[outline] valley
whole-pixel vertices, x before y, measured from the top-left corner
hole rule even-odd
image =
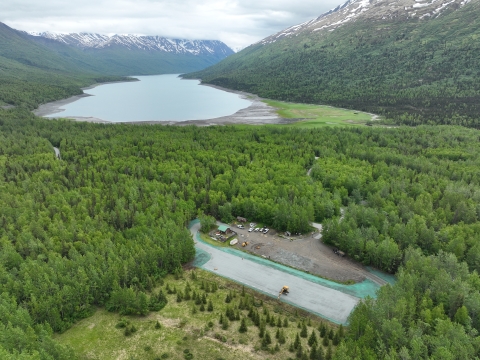
[[[181,5],[171,3],[161,11],[172,19],[154,18],[163,2],[155,2],[141,18],[129,18],[129,12],[140,14],[144,7],[125,1],[124,15],[97,21],[106,27],[79,30],[70,19],[65,32],[21,31],[0,23],[0,358],[8,360],[145,359],[288,359],[335,360],[480,359],[480,111],[479,0],[350,0],[318,16],[302,2],[287,10],[282,3],[270,4],[224,3],[214,9],[207,4],[180,9],[190,21],[176,28],[179,36],[146,35],[180,19],[168,11]],[[101,114],[71,114],[54,119],[40,118],[61,106],[72,107],[94,98],[87,93],[127,87],[126,98],[111,96],[113,107],[124,117],[119,124]],[[195,98],[210,111],[204,116],[182,88],[174,99],[175,85],[166,85],[163,96],[156,83],[144,94],[136,86],[153,77],[174,78],[178,85],[191,84],[208,96]],[[251,31],[284,24],[289,13],[296,20],[301,12],[312,17],[273,31],[247,47],[237,46],[256,36]],[[238,229],[238,244],[214,240],[238,222],[254,222],[271,230]],[[160,106],[138,122],[135,113],[126,112],[148,97]],[[135,30],[133,36],[111,31],[107,24]],[[158,117],[168,104],[177,108],[168,119]],[[17,14],[18,5],[10,6],[0,20]],[[202,31],[218,21],[228,30]],[[219,40],[228,34],[238,53]],[[241,105],[216,113],[232,104],[234,98]],[[208,8],[212,15],[197,16]]]

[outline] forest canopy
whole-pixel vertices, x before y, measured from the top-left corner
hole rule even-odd
[[[425,357],[433,354],[454,355],[460,350],[453,345],[442,350],[436,341],[459,328],[464,354],[478,356],[479,305],[480,231],[480,137],[475,130],[451,126],[385,129],[365,127],[349,128],[298,129],[279,126],[251,127],[246,126],[198,127],[93,124],[40,119],[21,109],[0,110],[0,275],[1,309],[12,309],[0,313],[0,352],[28,354],[44,351],[44,359],[71,359],[69,351],[49,341],[52,331],[63,332],[79,319],[88,316],[94,306],[105,306],[113,311],[142,314],[165,305],[162,295],[150,292],[165,274],[174,272],[195,255],[194,244],[185,225],[200,213],[228,222],[239,216],[261,222],[275,229],[302,232],[309,231],[311,220],[324,223],[324,241],[341,249],[358,261],[399,275],[398,284],[382,288],[377,300],[364,302],[352,315],[349,339],[339,348],[338,357],[370,359],[399,352],[411,354],[418,350]],[[27,342],[14,342],[16,332],[32,333]],[[6,314],[15,311],[22,315],[22,322],[14,324]],[[418,336],[423,344],[415,351],[412,341]],[[53,146],[60,147],[61,159],[55,159]]]

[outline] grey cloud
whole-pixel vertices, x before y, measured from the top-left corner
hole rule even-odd
[[[165,0],[85,0],[78,2],[59,0],[1,0],[0,5],[0,21],[20,30],[62,32],[96,32],[105,34],[126,33],[197,39],[217,39],[223,41],[233,48],[242,48],[263,38],[290,26],[312,19],[338,5],[343,0],[325,0],[320,2],[313,0],[206,0],[201,2],[192,0],[179,1]]]

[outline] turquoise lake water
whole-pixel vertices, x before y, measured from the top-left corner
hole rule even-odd
[[[61,107],[64,111],[46,116],[49,117],[93,117],[113,122],[148,121],[171,121],[202,120],[231,115],[240,110],[249,106],[251,102],[242,98],[236,94],[205,86],[201,86],[199,80],[183,80],[176,74],[165,74],[167,75],[144,76],[135,76],[141,81],[107,84],[83,91],[93,96],[85,97]]]

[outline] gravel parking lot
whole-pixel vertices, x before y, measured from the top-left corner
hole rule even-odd
[[[200,267],[250,287],[273,297],[277,297],[279,291],[285,285],[290,286],[290,292],[287,296],[282,295],[281,300],[319,315],[336,323],[346,324],[349,315],[358,302],[358,298],[291,274],[271,266],[271,262],[267,261],[263,264],[241,256],[228,253],[198,240],[195,247],[208,255]],[[199,227],[199,223],[191,227],[191,232],[195,236]]]
[[[386,282],[372,274],[361,265],[349,259],[348,257],[342,258],[333,253],[332,248],[322,243],[320,232],[316,232],[297,236],[293,236],[287,237],[272,230],[265,234],[258,232],[248,232],[249,224],[245,224],[246,229],[240,229],[235,226],[231,226],[238,234],[238,243],[235,247],[242,250],[265,257],[280,263],[332,280],[342,282],[360,282],[368,278],[376,283],[383,286]],[[241,244],[246,240],[249,244],[243,248]]]

